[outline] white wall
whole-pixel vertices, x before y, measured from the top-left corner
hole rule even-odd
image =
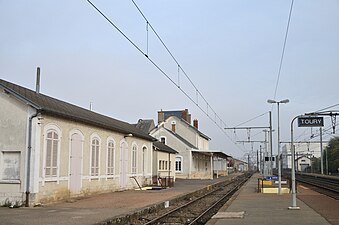
[[[27,135],[26,135],[28,123],[28,106],[23,104],[12,96],[7,94],[0,90],[0,163],[0,204],[2,204],[7,198],[14,201],[18,200],[22,200],[22,194],[24,190],[25,180],[25,166],[27,147]]]

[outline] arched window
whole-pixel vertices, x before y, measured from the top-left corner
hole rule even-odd
[[[176,156],[175,167],[176,172],[182,172],[182,156]]]
[[[115,145],[113,140],[110,140],[107,145],[107,175],[114,175],[114,168],[115,152]]]
[[[95,137],[95,138],[92,139],[91,144],[91,176],[98,176],[99,174],[99,147],[100,147],[99,143],[99,139]]]
[[[137,170],[137,147],[138,146],[134,145],[132,147],[132,174],[136,174]]]
[[[45,176],[48,177],[55,177],[57,176],[58,164],[58,158],[59,138],[59,134],[54,130],[49,130],[47,131],[46,140],[46,148],[45,167]]]

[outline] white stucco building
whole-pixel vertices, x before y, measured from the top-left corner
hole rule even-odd
[[[38,203],[46,203],[75,196],[81,196],[99,193],[130,189],[138,187],[137,182],[141,185],[152,183],[152,151],[154,138],[128,123],[111,118],[57,99],[56,99],[0,79],[0,204],[6,200],[26,202],[29,206]]]
[[[186,108],[186,110],[172,111],[158,111],[158,125],[149,133],[161,142],[169,146],[177,151],[175,162],[176,178],[195,179],[213,179],[214,169],[214,160],[213,156],[215,153],[215,157],[223,157],[225,160],[228,156],[221,152],[216,152],[209,150],[209,137],[198,130],[198,120],[193,120],[193,127],[191,124],[191,116]],[[225,174],[222,170],[219,172]],[[222,166],[221,166],[221,168],[227,168]]]
[[[310,159],[314,157],[316,158],[320,158],[321,156],[320,143],[318,142],[296,142],[295,145],[295,153],[296,167],[297,171],[303,171],[306,167],[311,166],[311,161]],[[285,169],[291,169],[291,148],[290,144],[286,144],[282,146],[282,153],[281,151],[282,159],[282,168]],[[323,150],[328,145],[324,141],[323,146]]]

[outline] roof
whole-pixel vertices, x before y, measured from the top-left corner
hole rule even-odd
[[[174,154],[178,153],[177,151],[166,145],[159,141],[157,141],[153,143],[153,147],[154,146],[160,150],[158,151],[161,151],[170,153]]]
[[[156,139],[131,124],[106,116],[97,113],[77,106],[42,94],[9,82],[4,80],[0,79],[0,87],[4,88],[7,92],[26,102],[28,104],[37,109],[41,113],[54,116],[63,118],[74,121],[80,122],[102,128],[117,132],[124,134],[132,134],[133,136],[152,141]]]
[[[197,153],[203,154],[211,156],[214,155],[212,156],[217,156],[217,157],[226,159],[230,157],[232,157],[222,152],[218,151],[212,151],[196,150],[192,150],[192,152]]]
[[[192,144],[188,141],[176,133],[166,128],[163,128],[173,135],[178,139],[191,148],[197,149],[197,147]]]
[[[170,116],[166,119],[166,120],[170,118],[171,117],[175,117],[182,121],[183,122],[196,132],[202,137],[208,140],[211,140],[211,138],[210,138],[206,135],[204,134],[196,128],[190,124],[185,120],[181,118],[176,117],[178,116],[172,115]]]
[[[139,119],[137,124],[134,124],[136,127],[144,132],[149,134],[151,130],[155,127],[154,120],[152,119],[143,120],[145,119]]]

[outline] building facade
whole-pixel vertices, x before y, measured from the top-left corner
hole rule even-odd
[[[173,111],[158,111],[158,124],[150,133],[150,135],[177,151],[175,162],[176,177],[186,179],[213,179],[214,171],[214,161],[217,157],[212,156],[217,153],[209,150],[209,137],[198,130],[198,120],[193,120],[193,127],[190,123],[191,119],[191,115],[189,114],[187,109],[183,110]],[[228,156],[218,151],[219,156],[226,157]],[[225,167],[221,167],[220,169]]]
[[[130,189],[138,187],[137,182],[141,184],[152,184],[152,151],[154,138],[142,132],[133,125],[108,117],[56,99],[14,84],[0,80],[0,186],[0,203],[7,201],[16,201],[25,202],[27,206],[39,203],[47,203],[76,196],[84,196],[99,193]]]

